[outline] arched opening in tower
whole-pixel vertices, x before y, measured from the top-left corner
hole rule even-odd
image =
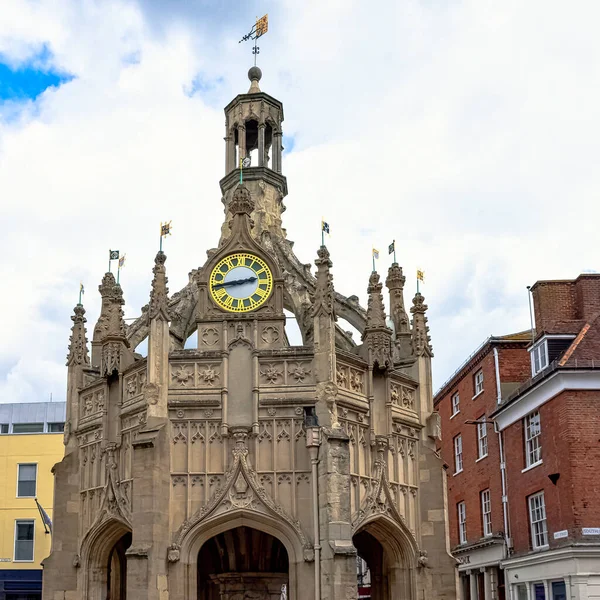
[[[353,536],[353,542],[358,554],[357,567],[357,584],[358,592],[357,596],[359,600],[412,600],[411,569],[405,557],[401,557],[397,552],[390,549],[399,543],[396,538],[390,546],[389,542],[395,537],[394,532],[390,530],[384,531],[385,525],[370,531],[368,526]]]
[[[114,545],[109,554],[107,570],[107,585],[106,596],[107,600],[126,600],[127,572],[127,565],[125,553],[132,543],[132,533],[125,533]]]
[[[245,597],[247,593],[252,592],[249,596],[258,600],[270,600],[274,598],[286,597],[285,592],[288,586],[289,560],[285,547],[277,538],[254,528],[241,526],[216,535],[203,544],[198,554],[198,600],[231,600]]]

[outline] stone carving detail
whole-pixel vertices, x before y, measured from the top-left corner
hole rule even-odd
[[[260,370],[260,374],[266,382],[268,384],[277,384],[279,379],[283,380],[283,372],[279,365],[273,364],[266,364],[264,370]]]
[[[310,365],[303,363],[297,362],[290,366],[289,367],[288,374],[294,379],[295,383],[303,383],[306,378],[311,375],[311,370],[306,367]]]
[[[280,430],[279,434],[277,436],[277,442],[279,442],[283,440],[290,440],[290,434],[288,430],[290,427],[290,421],[281,421],[278,423],[281,429]],[[285,428],[287,427],[288,429]]]
[[[265,343],[270,345],[274,344],[280,340],[280,334],[278,328],[271,325],[267,325],[262,329],[261,338]]]
[[[332,382],[322,382],[317,384],[316,391],[317,400],[325,403],[329,411],[332,425],[332,427],[339,427],[337,401],[338,387]]]
[[[201,336],[201,343],[206,346],[211,347],[216,345],[219,341],[220,337],[218,329],[214,327],[210,327],[203,330]]]
[[[409,537],[415,548],[417,547],[415,537],[398,511],[390,486],[387,475],[388,468],[387,457],[389,443],[386,436],[376,436],[375,445],[376,457],[374,463],[374,474],[370,482],[369,491],[360,508],[352,517],[352,527],[354,532],[358,531],[363,522],[374,515],[386,515],[398,523]]]
[[[109,518],[114,518],[123,522],[131,529],[130,502],[127,496],[127,484],[121,481],[118,468],[119,458],[119,448],[115,442],[109,442],[104,450],[105,456],[105,484],[101,492],[100,506],[93,524],[90,529],[96,527]],[[90,490],[90,497],[91,493],[95,490]]]
[[[155,265],[153,269],[154,276],[151,287],[149,307],[148,308],[148,315],[149,319],[161,318],[166,321],[170,320],[168,304],[169,304],[166,271],[165,266],[166,256],[164,252],[159,251],[155,258]]]
[[[178,562],[180,559],[180,546],[177,544],[171,544],[168,548],[167,552],[167,556],[168,562],[173,563]]]
[[[160,387],[158,384],[150,382],[145,384],[143,388],[143,395],[145,399],[149,405],[156,405],[158,402],[160,394]]]
[[[363,393],[363,373],[360,371],[354,369],[350,369],[350,385],[352,390],[359,393]]]
[[[348,388],[348,377],[346,368],[338,366],[336,368],[336,382],[338,386],[344,388]]]
[[[396,385],[392,384],[391,387],[391,402],[392,404],[397,406],[399,403],[400,396],[399,387]]]
[[[272,417],[273,417],[276,415],[277,411],[277,409],[273,407],[271,407],[267,409],[267,414]]]
[[[428,308],[424,301],[424,297],[418,292],[413,299],[413,305],[410,310],[413,316],[412,323],[412,329],[413,351],[418,357],[427,352],[428,356],[433,356],[432,348],[430,343],[431,339],[429,335],[429,326],[427,325],[428,319],[425,314]]]
[[[174,434],[173,439],[173,444],[177,444],[179,442],[186,444],[187,442],[187,437],[185,433],[187,430],[187,423],[173,423],[172,425]]]
[[[414,408],[414,392],[408,388],[402,387],[402,402],[403,406],[412,409]]]
[[[178,485],[182,485],[183,487],[187,487],[187,477],[181,476],[176,476],[172,478],[172,486],[175,487]]]
[[[105,406],[105,392],[103,388],[100,388],[92,391],[83,396],[80,405],[80,415],[82,419],[102,412]]]
[[[185,387],[189,385],[192,386],[194,385],[194,369],[193,365],[180,365],[172,367],[172,372],[171,376],[174,387]]]
[[[202,434],[203,424],[201,423],[191,423],[191,429],[192,433],[190,438],[192,445],[198,441],[203,444],[205,440],[203,433]]]
[[[269,430],[270,426],[266,421],[262,421],[261,425],[262,429],[258,436],[257,435],[259,443],[266,439],[270,441],[272,440],[272,436]]]
[[[303,545],[305,552],[305,560],[310,560],[314,555],[313,547],[303,530],[299,521],[288,514],[283,507],[274,501],[264,488],[256,472],[249,462],[248,453],[248,430],[244,428],[232,428],[232,434],[235,444],[232,450],[233,460],[224,477],[224,481],[215,489],[208,503],[182,524],[174,538],[173,543],[180,548],[187,533],[200,522],[207,521],[221,513],[236,510],[243,510],[251,512],[264,512],[284,521],[293,529]],[[287,475],[281,475],[288,478],[291,484],[291,477]]]
[[[209,386],[213,388],[215,381],[219,381],[220,377],[220,373],[219,372],[214,365],[207,365],[206,368],[199,373],[200,379]]]

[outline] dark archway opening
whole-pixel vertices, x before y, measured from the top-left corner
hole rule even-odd
[[[107,587],[106,600],[126,600],[127,572],[126,551],[130,546],[132,542],[132,535],[129,531],[121,537],[114,545],[109,554],[107,569]]]
[[[359,559],[357,564],[358,586],[358,598],[361,600],[388,600],[388,584],[386,574],[384,550],[378,540],[366,530],[357,533],[353,538],[354,547],[356,547]]]
[[[269,600],[282,597],[283,591],[288,589],[289,561],[285,547],[278,539],[262,531],[248,527],[242,526],[221,533],[211,538],[201,546],[198,557],[198,600],[236,600],[247,596],[257,600]]]

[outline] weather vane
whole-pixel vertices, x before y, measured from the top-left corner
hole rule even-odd
[[[254,56],[254,64],[256,67],[256,58],[259,53],[260,49],[257,45],[257,39],[263,35],[268,32],[268,13],[259,19],[257,19],[253,27],[249,33],[243,36],[239,43],[250,40],[254,40],[254,46],[252,52]]]

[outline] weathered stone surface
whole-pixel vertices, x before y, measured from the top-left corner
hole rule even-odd
[[[251,71],[251,92],[236,97],[226,108],[226,176],[220,181],[226,215],[218,248],[211,250],[204,265],[190,273],[189,284],[169,300],[164,253],[157,254],[149,305],[129,328],[123,323],[123,293],[110,273],[102,280],[102,312],[93,333],[91,365],[86,353],[83,307],[76,307],[68,361],[68,422],[65,433],[65,457],[56,467],[53,552],[45,562],[44,598],[156,600],[280,599],[283,585],[289,600],[344,600],[357,598],[357,553],[370,566],[374,600],[456,598],[455,565],[447,550],[447,513],[444,472],[434,445],[438,433],[431,400],[431,353],[423,297],[414,298],[412,329],[404,308],[402,271],[397,264],[388,273],[393,329],[388,328],[378,274],[370,275],[368,311],[359,306],[356,297],[345,298],[334,290],[331,259],[324,245],[318,251],[316,278],[295,255],[281,223],[287,184],[281,168],[283,106],[258,88],[259,72]],[[272,272],[272,290],[260,308],[250,312],[222,310],[212,299],[210,276],[216,264],[236,251],[257,256]],[[286,336],[284,307],[293,311],[302,332],[304,346],[291,347]],[[336,325],[336,315],[347,320],[364,335],[359,347]],[[244,168],[242,186],[237,160],[257,151],[258,163]],[[148,356],[144,359],[130,350],[148,337]],[[186,339],[197,330],[197,348],[183,350]]]

